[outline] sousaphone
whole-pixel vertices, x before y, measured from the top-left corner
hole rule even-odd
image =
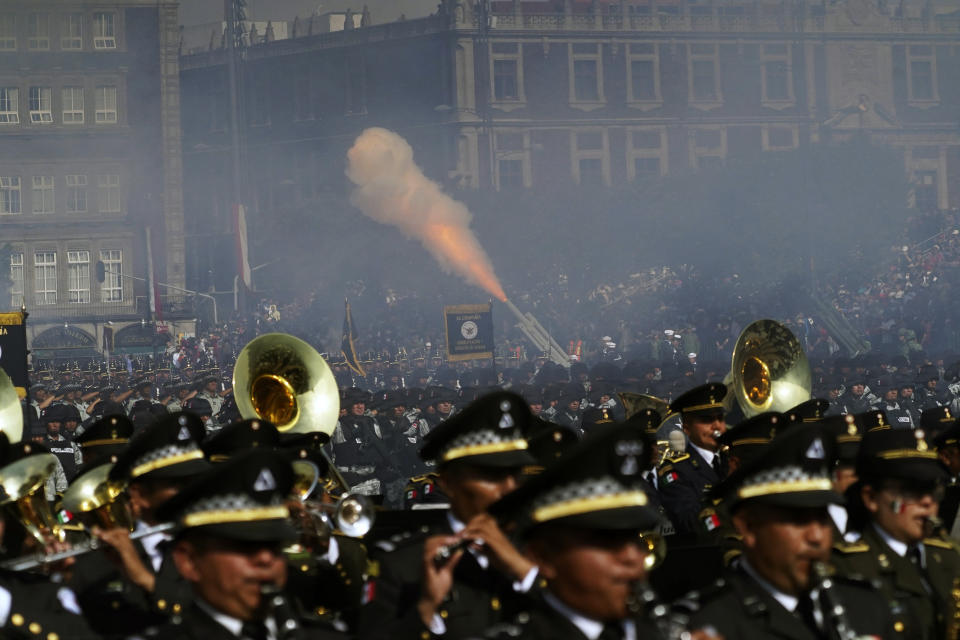
[[[339,415],[339,391],[333,374],[323,357],[306,342],[288,334],[272,333],[262,335],[249,342],[240,352],[234,368],[233,385],[235,400],[241,416],[246,419],[256,418],[272,422],[281,433],[293,433],[322,432],[329,436],[334,432]]]
[[[812,385],[810,366],[801,343],[785,325],[770,319],[762,319],[749,324],[741,333],[734,348],[730,373],[724,381],[728,388],[728,399],[735,398],[746,418],[770,411],[783,412],[811,398]]]
[[[0,431],[4,432],[11,443],[19,442],[22,438],[23,424],[23,415],[19,397],[11,378],[0,368]]]

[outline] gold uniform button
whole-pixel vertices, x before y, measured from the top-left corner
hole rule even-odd
[[[430,633],[424,630],[421,634],[421,640],[429,640],[430,636]]]
[[[51,632],[46,636],[46,640],[59,640],[59,638],[58,634]]]
[[[172,606],[172,610],[174,614],[179,614],[182,608],[180,604],[176,603]]]
[[[441,610],[440,613],[441,618],[446,619],[448,616],[449,615],[447,611],[445,610]]]
[[[498,598],[494,597],[495,598],[492,598],[490,602],[490,606],[493,611],[499,611],[501,607],[501,604]]]
[[[167,602],[165,600],[161,599],[157,601],[157,607],[161,610],[165,610],[167,606]]]
[[[300,568],[301,572],[306,572],[309,570],[309,566],[307,564],[303,564]]]
[[[111,601],[111,607],[116,610],[120,608],[120,604],[119,601],[115,600]]]
[[[42,628],[40,624],[36,622],[31,622],[28,626],[29,631],[34,634],[41,634]]]
[[[902,621],[896,621],[894,624],[894,630],[899,633],[904,631],[904,625]]]
[[[11,621],[14,626],[22,626],[25,621],[23,615],[16,613],[11,616]]]

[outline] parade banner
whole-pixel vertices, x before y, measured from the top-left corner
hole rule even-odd
[[[475,305],[460,305],[444,307],[444,320],[447,345],[447,359],[451,361],[461,361],[475,359],[488,359],[493,357],[494,348],[493,325],[491,304],[479,304]]]
[[[27,344],[25,314],[19,312],[0,313],[0,366],[11,379],[19,394],[24,397],[28,385],[27,362]]]

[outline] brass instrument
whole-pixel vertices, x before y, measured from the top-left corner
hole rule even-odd
[[[669,408],[669,404],[667,401],[652,395],[632,392],[616,392],[625,410],[625,419],[628,419],[642,411],[648,409],[652,409],[665,420],[670,415]]]
[[[22,438],[23,424],[23,415],[19,397],[11,378],[0,368],[0,431],[4,432],[11,443],[19,442]]]
[[[733,350],[731,371],[723,382],[728,386],[727,403],[735,399],[747,418],[769,411],[785,411],[810,398],[812,387],[810,366],[801,344],[786,326],[773,320],[763,319],[751,323],[741,333]]]
[[[76,478],[64,494],[60,507],[65,510],[87,530],[97,527],[106,529],[118,527],[122,527],[132,532],[136,526],[123,485],[109,480],[108,475],[113,465],[108,463],[100,465]]]
[[[319,483],[320,476],[318,467],[312,462],[305,460],[297,460],[292,463],[294,474],[294,490],[306,513],[310,518],[314,527],[313,536],[322,541],[327,540],[334,533],[334,529],[350,537],[362,537],[371,529],[375,518],[375,507],[367,496],[349,492],[349,487],[345,482],[342,486],[348,490],[334,502],[328,503],[307,500],[309,496]]]
[[[101,547],[101,542],[94,537],[84,542],[64,551],[46,554],[42,553],[24,556],[0,562],[0,568],[12,571],[23,571],[58,562],[62,560],[81,555],[97,549]],[[130,540],[135,540],[158,533],[171,531],[176,527],[176,523],[170,522],[160,524],[145,528],[130,534]]]
[[[300,433],[318,431],[331,435],[335,428],[339,415],[339,392],[332,372],[322,356],[307,343],[288,334],[273,333],[262,335],[249,342],[240,352],[235,365],[232,385],[238,410],[245,419],[257,418],[272,422],[281,433]]]
[[[45,496],[45,487],[47,480],[55,471],[58,459],[52,454],[44,453],[27,456],[0,469],[0,505],[17,518],[34,539],[42,545],[46,545],[52,540],[62,540],[63,531],[56,519]]]
[[[641,540],[646,546],[647,553],[644,559],[644,567],[647,572],[652,571],[663,563],[667,554],[667,545],[662,535],[655,532],[646,532],[641,535]]]

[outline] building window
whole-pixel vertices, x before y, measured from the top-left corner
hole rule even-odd
[[[14,15],[8,14],[4,15],[0,15],[0,50],[9,51],[16,50],[17,46],[16,19]]]
[[[87,175],[66,175],[66,209],[67,213],[82,213],[87,211]]]
[[[66,87],[62,89],[62,122],[65,124],[82,124],[84,121],[84,92],[83,87]]]
[[[496,173],[497,188],[502,189],[519,189],[530,185],[530,165],[528,135],[524,133],[506,132],[496,132],[495,137]]]
[[[767,151],[792,150],[798,147],[799,132],[797,127],[789,125],[784,126],[768,125],[764,125],[761,132],[762,140],[762,150]]]
[[[520,43],[512,43],[496,42],[491,44],[491,65],[493,100],[497,102],[525,102],[525,97],[523,83],[522,51]]]
[[[31,195],[32,205],[32,213],[37,214],[49,214],[55,212],[54,196],[55,198],[54,180],[54,176],[32,176],[32,191]]]
[[[936,78],[936,66],[935,51],[932,45],[912,45],[907,47],[908,99],[913,102],[935,102],[939,100]]]
[[[628,100],[632,102],[661,102],[658,47],[654,44],[631,44],[628,51]]]
[[[691,130],[689,134],[689,145],[691,166],[696,169],[714,168],[722,165],[726,155],[726,130],[720,126],[719,128],[696,128]]]
[[[89,251],[67,251],[68,265],[68,302],[81,304],[90,302],[90,256]]]
[[[97,124],[118,123],[117,100],[117,88],[114,86],[98,86],[95,91],[95,105],[96,111],[95,116]]]
[[[791,103],[794,99],[791,72],[791,50],[787,44],[766,44],[761,46],[762,86],[762,102],[785,103]]]
[[[34,289],[35,293],[35,304],[40,305],[57,304],[57,266],[56,253],[52,251],[37,251],[35,257]]]
[[[719,83],[719,58],[717,44],[689,44],[688,49],[688,68],[689,84],[688,88],[691,102],[699,102],[714,103],[721,101],[721,95]]]
[[[28,48],[32,50],[47,50],[50,48],[49,25],[49,14],[33,13],[28,15]]]
[[[575,103],[600,103],[604,101],[604,93],[602,68],[601,45],[595,44],[570,43],[570,102]]]
[[[31,123],[52,123],[52,89],[48,87],[29,87],[29,105],[30,119]]]
[[[601,186],[610,184],[607,135],[605,131],[598,130],[578,131],[572,134],[573,164],[574,179],[581,185]]]
[[[21,197],[21,186],[20,177],[16,176],[8,176],[6,177],[0,177],[0,214],[18,214],[22,213]]]
[[[24,288],[24,254],[15,252],[10,254],[10,277],[12,284],[10,289],[11,297],[11,308],[20,308],[24,302],[23,296]]]
[[[116,49],[115,14],[110,12],[98,12],[94,14],[94,45],[95,49]]]
[[[662,127],[646,127],[629,130],[627,141],[627,163],[628,179],[635,181],[641,181],[658,178],[666,173],[667,159],[666,129]]]
[[[0,124],[14,124],[19,123],[18,104],[18,89],[11,87],[0,87]]]
[[[930,212],[938,210],[938,194],[937,171],[927,170],[927,171],[914,171],[914,184],[915,208],[922,212]]]
[[[120,179],[120,175],[100,175],[97,177],[99,208],[100,212],[109,213],[119,213],[121,210],[121,200]]]
[[[105,271],[105,279],[101,286],[101,300],[104,302],[123,302],[122,273],[122,250],[102,250],[100,253],[100,261],[104,263]]]
[[[82,28],[83,18],[82,14],[66,14],[62,17],[61,28],[61,35],[60,45],[62,50],[78,50],[82,49],[83,43],[83,26]]]

